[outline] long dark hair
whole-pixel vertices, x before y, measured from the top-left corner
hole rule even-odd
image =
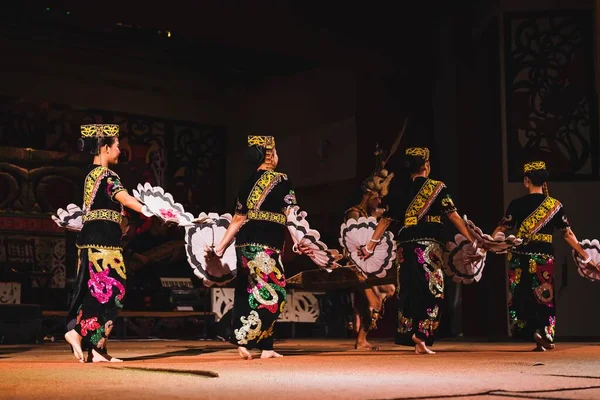
[[[117,137],[115,136],[101,136],[99,137],[83,137],[78,139],[78,147],[80,151],[87,152],[92,155],[99,155],[99,149],[107,144],[110,148],[115,142]]]
[[[244,158],[246,162],[250,163],[254,166],[258,167],[264,162],[266,154],[265,148],[260,146],[252,146],[246,148],[244,152]]]
[[[526,172],[524,176],[528,178],[534,186],[542,186],[543,193],[548,197],[549,193],[547,182],[549,178],[549,172],[545,169],[537,169],[539,170],[534,170]]]

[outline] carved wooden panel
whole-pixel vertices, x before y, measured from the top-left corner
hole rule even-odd
[[[594,90],[593,25],[593,15],[591,11],[558,12],[505,14],[504,41],[506,95],[506,120],[509,182],[522,180],[522,163],[537,158],[546,161],[553,180],[596,180],[600,178],[598,147],[597,108]]]

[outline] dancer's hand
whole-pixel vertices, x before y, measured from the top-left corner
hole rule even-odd
[[[296,247],[296,248],[299,252],[300,253],[306,255],[310,257],[313,256],[314,252],[312,249],[306,246],[298,244]]]
[[[485,258],[485,256],[487,252],[487,250],[483,248],[478,248],[475,253],[475,254],[467,256],[465,259],[464,264],[465,265],[476,263]]]
[[[206,255],[205,257],[206,261],[209,261],[215,258],[221,258],[223,257],[223,253],[220,254],[220,256],[217,252],[217,249],[209,246],[206,246],[205,249]]]
[[[365,246],[361,246],[359,252],[359,257],[363,260],[365,260],[369,258],[373,255],[374,251],[373,249],[369,249],[369,244]]]

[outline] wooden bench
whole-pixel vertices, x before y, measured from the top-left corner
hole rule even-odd
[[[130,328],[138,333],[138,338],[141,329],[130,319],[156,319],[179,318],[197,318],[203,320],[203,329],[204,339],[208,338],[207,318],[214,317],[215,312],[191,311],[121,311],[118,316],[116,337],[121,339],[126,338],[126,328]],[[42,317],[46,319],[67,318],[67,311],[42,311]]]

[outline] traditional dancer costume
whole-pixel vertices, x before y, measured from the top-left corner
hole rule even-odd
[[[369,277],[385,277],[394,264],[396,250],[392,234],[388,233],[385,239],[389,242],[387,248],[388,252],[381,257],[372,258],[365,262],[353,256],[352,247],[353,243],[364,245],[370,238],[380,216],[385,212],[385,208],[378,208],[382,201],[388,193],[390,183],[394,176],[384,168],[387,161],[384,152],[377,147],[375,153],[377,159],[375,171],[361,183],[362,201],[346,210],[340,234],[340,243],[343,247],[345,257],[349,259],[351,268],[356,274],[359,281],[364,281]],[[383,316],[385,298],[394,293],[396,287],[392,284],[387,285],[376,285],[357,292],[354,296],[363,296],[362,301],[355,301],[355,311],[361,319],[355,319],[359,326],[354,328],[360,342],[361,337],[365,342],[367,332],[377,328],[377,321]],[[358,348],[359,343],[354,347]],[[377,349],[375,346],[370,349]]]
[[[286,208],[296,205],[295,193],[286,174],[270,170],[258,169],[241,186],[238,193],[235,215],[246,216],[246,221],[236,236],[237,263],[237,281],[235,291],[233,314],[233,332],[232,343],[242,347],[273,350],[273,335],[275,324],[286,303],[286,283],[281,257],[286,227]],[[267,154],[275,150],[275,138],[270,136],[249,136],[248,144]]]
[[[497,231],[515,228],[517,237],[523,239],[522,244],[512,249],[507,256],[509,263],[508,275],[509,289],[508,303],[510,326],[514,337],[539,341],[540,335],[549,348],[553,347],[555,335],[556,315],[554,283],[554,251],[552,243],[553,239],[552,234],[555,228],[564,232],[571,229],[562,204],[556,199],[549,196],[545,182],[543,183],[544,193],[531,193],[511,201]],[[524,164],[525,177],[537,171],[546,171],[545,162],[538,161]]]
[[[121,226],[123,222],[123,206],[114,197],[119,193],[127,190],[122,186],[119,176],[109,168],[98,165],[90,165],[84,184],[83,209],[83,226],[77,237],[78,259],[78,271],[73,298],[68,315],[68,330],[74,329],[82,338],[82,347],[84,351],[94,348],[103,352],[125,298],[126,284],[126,270],[123,260],[121,239],[123,234]],[[82,125],[81,130],[83,138],[98,139],[102,137],[117,137],[119,132],[119,125]]]

